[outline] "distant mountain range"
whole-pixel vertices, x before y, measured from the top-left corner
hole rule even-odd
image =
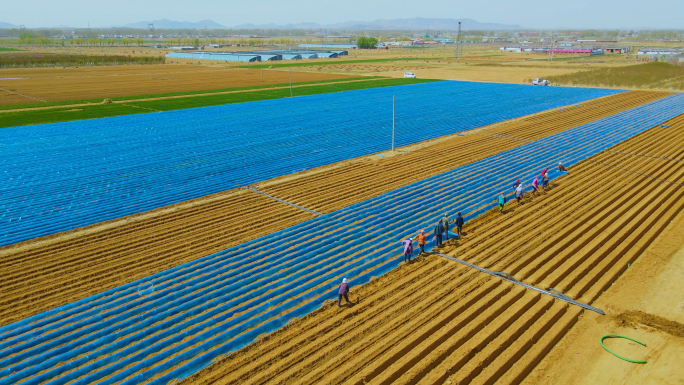
[[[277,24],[273,23],[265,24],[244,24],[228,27],[208,19],[196,22],[182,21],[176,21],[165,19],[151,21],[156,29],[202,29],[206,28],[211,29],[277,29],[281,30],[300,29],[308,30],[313,29],[355,30],[386,30],[449,31],[457,30],[459,20],[464,30],[505,30],[522,29],[521,25],[515,25],[491,23],[482,23],[468,18],[460,19],[432,18],[411,18],[409,19],[398,19],[366,21],[353,21],[331,24],[305,23],[289,24]],[[148,29],[148,21],[140,21],[135,23],[126,24],[118,27],[125,28]],[[0,28],[19,28],[18,26],[0,21]],[[68,28],[63,26],[52,28]]]
[[[250,24],[243,24],[232,27],[238,29],[336,29],[359,30],[454,30],[458,29],[458,21],[462,22],[462,29],[467,30],[503,30],[522,29],[523,27],[519,25],[514,25],[491,23],[482,23],[468,18],[460,19],[428,18],[412,18],[406,19],[377,20],[364,22],[365,21],[351,21],[326,25],[322,25],[315,23],[305,23],[278,25],[273,23],[260,25]]]
[[[150,22],[154,24],[155,29],[203,29],[205,26],[209,29],[225,29],[227,27],[208,19],[197,22],[179,21],[174,21],[166,19],[162,19],[160,20],[154,20]],[[128,28],[137,28],[148,29],[148,21],[139,21],[139,22],[127,24],[122,27]]]

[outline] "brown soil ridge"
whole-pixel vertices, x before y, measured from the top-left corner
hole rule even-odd
[[[341,310],[331,303],[217,362],[185,380],[182,384],[319,384],[443,384],[519,384],[583,314],[581,308],[521,288],[439,257],[422,257],[362,286],[352,288],[354,305]],[[633,263],[684,208],[684,189],[650,177],[603,166],[596,161],[679,183],[684,182],[684,163],[649,157],[631,157],[620,153],[602,152],[572,167],[569,174],[553,182],[545,192],[527,194],[522,203],[510,202],[503,215],[494,210],[466,224],[464,240],[451,240],[439,251],[496,271],[506,271],[525,283],[546,289],[554,288],[581,302],[592,304]],[[615,146],[614,150],[678,159],[684,155],[684,119],[684,114],[667,122],[670,128],[655,127]],[[678,326],[648,317],[631,318],[678,330]],[[596,188],[585,188],[598,179],[603,182]]]
[[[259,67],[244,68],[230,67],[200,67],[193,65],[162,65],[107,66],[72,68],[32,68],[2,69],[4,77],[23,78],[19,80],[0,80],[0,87],[22,95],[0,92],[0,105],[27,104],[26,96],[48,102],[120,97],[191,91],[202,91],[212,89],[221,89],[262,85],[285,84],[290,82],[290,72],[266,69],[262,72]],[[302,82],[337,79],[344,80],[358,75],[292,72],[292,82]]]
[[[88,227],[20,243],[0,249],[0,325],[5,325],[49,309],[84,298],[225,249],[310,219],[310,214],[251,192],[226,192]],[[327,212],[369,199],[382,193],[518,146],[523,142],[503,138],[475,135],[453,136],[413,147],[411,152],[398,151],[397,155],[381,159],[376,155],[289,177],[281,178],[262,184],[268,194],[313,210]],[[553,110],[546,113],[495,125],[488,130],[499,134],[513,137],[540,138],[664,97],[668,93],[648,92],[627,92],[583,103],[580,107],[570,106],[564,111]]]
[[[664,332],[676,337],[684,337],[684,325],[675,321],[669,320],[663,317],[651,314],[638,310],[631,310],[621,313],[615,317],[615,321],[622,326],[628,326],[635,327],[640,325],[644,325]]]

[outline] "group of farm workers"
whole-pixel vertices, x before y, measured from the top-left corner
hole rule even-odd
[[[450,224],[456,225],[456,234],[460,238],[462,234],[462,228],[464,224],[464,220],[460,212],[458,212],[456,218],[450,221],[447,213],[434,225],[433,231],[435,242],[435,246],[441,246],[444,236],[447,241],[449,238],[449,228]],[[425,230],[421,230],[419,234],[413,238],[408,238],[402,241],[404,256],[404,262],[410,261],[414,250],[413,241],[417,240],[421,253],[425,253],[426,238],[427,238]],[[548,166],[541,171],[540,175],[536,176],[532,182],[532,186],[535,191],[546,189],[549,181],[548,170]],[[341,307],[341,301],[343,297],[348,303],[349,286],[345,277],[339,287],[338,294],[338,307]],[[516,200],[520,202],[524,194],[524,186],[518,178],[513,187]],[[502,214],[506,201],[503,191],[498,197],[497,203]],[[558,171],[568,171],[562,163],[558,163]]]

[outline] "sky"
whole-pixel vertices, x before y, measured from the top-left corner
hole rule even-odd
[[[209,19],[228,27],[245,23],[262,24],[272,23],[281,24],[308,22],[326,24],[349,21],[367,21],[383,19],[422,17],[435,18],[469,18],[480,22],[514,24],[529,28],[552,29],[568,28],[587,29],[684,29],[684,0],[488,0],[484,1],[462,0],[433,0],[426,2],[399,0],[262,0],[256,1],[240,0],[125,0],[109,1],[87,0],[32,0],[29,6],[19,1],[5,1],[1,8],[0,21],[32,28],[66,26],[80,28],[89,27],[109,27],[141,21],[151,21],[165,18],[178,21],[197,21]]]

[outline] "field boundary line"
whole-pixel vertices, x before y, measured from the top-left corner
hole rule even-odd
[[[37,100],[41,102],[47,103],[47,101],[25,95],[18,93],[2,88],[0,88],[0,90],[5,91],[9,93],[21,96],[27,98]]]
[[[122,105],[135,108],[147,110],[154,112],[163,112],[163,110],[159,110],[146,107],[134,105],[123,103],[120,104]]]
[[[246,186],[248,187],[244,187],[241,189],[252,191],[258,194],[260,194],[276,201],[287,204],[305,211],[318,216],[323,216],[324,214],[318,212],[304,207],[278,198],[264,192],[257,190],[259,189],[255,186]]]
[[[517,280],[505,272],[494,272],[476,265],[467,262],[444,254],[432,252],[432,254],[442,257],[479,271],[499,278],[503,280],[552,297],[583,308],[589,310],[596,312],[602,315],[606,314],[601,310],[592,306],[576,301],[562,293],[550,288],[547,290],[541,289]]]

